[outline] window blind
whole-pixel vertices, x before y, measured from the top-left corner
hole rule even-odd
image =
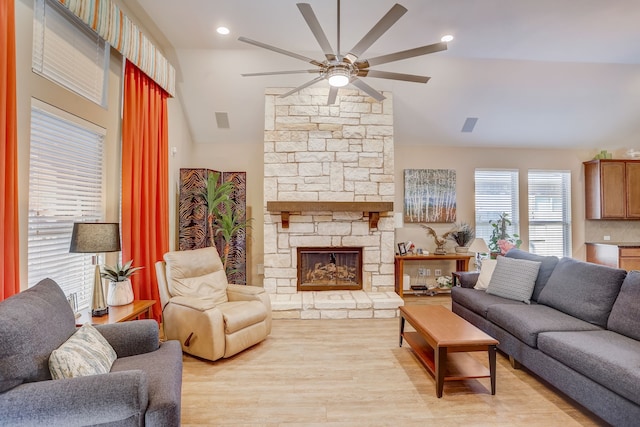
[[[89,29],[67,9],[56,0],[36,0],[34,14],[34,25],[32,63],[33,71],[102,106],[106,106],[107,75],[109,56],[109,49],[105,41]]]
[[[571,256],[571,215],[570,202],[571,198],[570,189],[571,174],[567,171],[553,171],[531,170],[528,173],[529,247],[530,252],[542,255]]]
[[[33,99],[31,116],[28,234],[28,286],[32,286],[42,279],[49,277],[56,281],[67,295],[76,294],[79,309],[87,308],[90,302],[94,271],[90,254],[69,254],[69,245],[74,221],[101,221],[103,217],[103,141],[106,130]]]
[[[518,170],[501,170],[475,169],[475,215],[476,237],[483,238],[488,244],[493,228],[489,222],[497,220],[502,213],[506,212],[513,225],[507,228],[510,235],[519,234],[519,209]]]

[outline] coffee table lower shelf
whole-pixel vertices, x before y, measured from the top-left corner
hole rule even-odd
[[[443,380],[448,381],[483,378],[491,378],[490,370],[475,359],[468,353],[458,352],[456,353],[447,353]],[[413,351],[426,368],[429,373],[436,379],[436,364],[434,351],[422,337],[418,332],[404,332],[403,336],[405,340],[410,346]]]

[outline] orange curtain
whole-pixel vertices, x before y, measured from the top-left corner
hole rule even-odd
[[[168,223],[169,208],[168,203],[168,152],[167,93],[134,65],[127,60],[125,69],[124,88],[122,155],[122,261],[134,260],[133,265],[145,267],[132,276],[132,282],[136,299],[153,299],[157,301],[153,308],[154,316],[159,322],[161,318],[161,307],[155,271],[155,262],[160,261],[169,248]]]
[[[14,5],[14,0],[5,0],[0,3],[0,182],[0,237],[2,252],[0,263],[0,301],[20,291],[19,274],[18,196],[17,173],[17,147],[16,82],[15,18]]]

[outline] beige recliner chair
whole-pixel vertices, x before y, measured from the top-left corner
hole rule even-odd
[[[156,262],[156,268],[161,301],[163,309],[163,321],[164,333],[167,339],[180,341],[183,352],[213,361],[218,359],[232,356],[264,340],[271,333],[271,311],[270,298],[262,287],[229,284],[219,255],[215,247],[193,250],[169,252],[164,255],[164,261]]]

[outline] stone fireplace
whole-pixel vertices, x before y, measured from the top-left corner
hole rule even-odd
[[[387,99],[380,104],[356,90],[339,89],[337,105],[326,105],[328,88],[310,88],[285,98],[278,97],[288,89],[267,89],[265,99],[264,166],[264,287],[271,297],[275,317],[315,318],[360,317],[395,317],[402,300],[394,291],[394,238],[393,205],[395,194],[394,169],[393,118],[391,94],[384,93]],[[299,249],[312,247],[346,248],[361,248],[360,289],[301,290],[298,283]]]

